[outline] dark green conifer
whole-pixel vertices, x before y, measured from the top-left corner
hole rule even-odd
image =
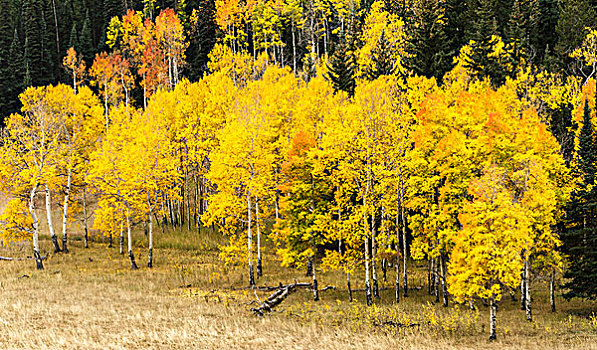
[[[563,277],[568,281],[563,287],[568,290],[563,296],[568,299],[575,297],[588,298],[593,299],[597,297],[597,222],[596,217],[597,201],[595,185],[597,150],[597,145],[595,141],[595,134],[593,129],[591,112],[587,101],[585,101],[583,117],[583,124],[578,136],[577,168],[575,170],[582,180],[582,184],[573,194],[567,210],[567,228],[562,234],[563,247],[564,253],[568,255],[570,264]]]

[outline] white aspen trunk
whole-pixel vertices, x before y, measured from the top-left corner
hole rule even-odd
[[[123,221],[121,221],[120,230],[120,236],[119,240],[120,248],[120,254],[123,255],[124,255],[124,225]]]
[[[365,249],[365,280],[366,298],[366,302],[368,306],[372,305],[372,296],[370,276],[370,260],[369,243],[368,236],[366,231],[364,237]],[[363,218],[365,230],[367,231],[368,222],[367,221],[367,213],[365,209],[364,211]]]
[[[143,84],[143,97],[144,109],[147,109],[147,93],[146,84]],[[145,80],[145,73],[143,73],[143,80]]]
[[[399,303],[400,297],[400,287],[399,283],[400,269],[399,257],[397,254],[396,259],[395,267],[396,271],[395,288],[395,299],[396,303]]]
[[[250,286],[255,286],[255,281],[252,262],[252,234],[251,230],[252,220],[251,201],[250,190],[247,190],[247,202],[248,224],[248,232],[247,236],[248,240],[248,258],[249,278],[249,282]]]
[[[375,299],[380,299],[378,283],[377,268],[376,262],[377,254],[377,228],[375,224],[375,210],[373,210],[371,217],[371,231],[372,235],[371,240],[371,257],[372,279],[373,295]]]
[[[408,286],[407,265],[407,260],[408,256],[407,249],[407,241],[406,224],[406,220],[404,206],[404,188],[402,179],[402,175],[400,175],[401,188],[400,191],[400,215],[402,219],[402,239],[403,247],[402,245],[403,251],[403,281],[404,297],[408,297]]]
[[[37,217],[35,205],[35,200],[38,184],[36,183],[33,187],[30,193],[29,202],[29,212],[33,222],[33,242],[34,258],[36,262],[36,267],[39,271],[44,269],[43,262],[41,258],[39,244],[39,230],[38,232],[39,224],[38,217]]]
[[[54,253],[60,252],[61,250],[60,246],[58,244],[57,237],[55,232],[52,218],[51,205],[51,194],[49,189],[47,185],[45,185],[45,201],[47,218],[48,226],[54,248]]]
[[[521,276],[520,293],[521,291],[520,306],[521,310],[525,310],[526,306],[526,294],[525,275],[525,271],[524,266],[523,264],[523,269],[521,272]]]
[[[85,186],[83,189],[83,211],[84,219],[83,217],[84,225],[84,247],[87,248],[89,247],[88,242],[89,238],[88,223],[87,204],[86,199],[86,195]]]
[[[151,208],[150,209],[149,216],[149,220],[148,227],[149,225],[148,232],[148,267],[151,268],[153,267],[153,215],[152,217],[153,212]]]
[[[108,130],[109,126],[109,116],[108,101],[107,82],[108,81],[104,80],[104,103],[105,113],[106,131]]]
[[[528,257],[525,261],[524,265],[525,275],[525,309],[526,317],[527,321],[531,322],[532,320],[531,298],[531,291],[529,271],[530,269],[529,264],[529,260]]]
[[[296,77],[297,70],[296,55],[296,42],[295,35],[294,18],[292,18],[292,22],[291,27],[292,35],[293,55],[293,72]]]
[[[133,270],[137,270],[138,268],[137,264],[136,264],[132,248],[132,235],[131,230],[129,209],[127,209],[126,219],[127,223],[127,238],[128,252],[131,263],[131,269]]]
[[[497,306],[496,302],[493,297],[490,300],[490,305],[489,309],[490,313],[490,321],[489,319],[490,325],[490,333],[489,340],[494,342],[497,338],[496,332],[497,328]]]
[[[187,219],[186,217],[187,223],[187,228],[190,233],[191,227],[191,207],[190,196],[189,181],[188,170],[188,166],[185,166],[185,190],[187,214]]]
[[[446,307],[448,306],[448,294],[447,290],[446,273],[445,260],[444,255],[445,254],[441,253],[439,258],[440,260],[440,270],[441,276],[440,280],[441,282],[442,292],[443,306]]]
[[[551,312],[556,312],[555,297],[555,269],[553,269],[550,275],[550,300]]]
[[[429,295],[433,295],[434,294],[434,290],[433,288],[434,284],[433,273],[433,258],[429,257],[428,256],[429,261],[428,262],[428,293]]]
[[[262,275],[262,266],[261,245],[260,225],[259,212],[259,208],[258,199],[256,196],[255,201],[255,215],[257,234],[257,277],[261,277]]]
[[[69,199],[71,187],[72,175],[72,168],[69,163],[69,168],[67,174],[67,183],[65,191],[62,224],[62,250],[65,254],[69,252],[67,245],[67,227],[68,213]]]
[[[195,196],[194,205],[195,205],[194,210],[196,229],[197,227],[198,233],[200,230],[201,220],[199,211],[200,203],[199,191],[198,178],[196,174],[194,176],[194,198]]]
[[[440,302],[440,294],[441,294],[440,289],[440,285],[439,264],[439,257],[434,259],[434,273],[435,289],[434,294],[435,292],[435,302],[438,303]]]

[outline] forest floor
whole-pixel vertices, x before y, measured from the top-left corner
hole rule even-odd
[[[320,288],[330,285],[338,287],[320,293],[321,300],[313,303],[309,290],[299,290],[264,317],[255,316],[249,309],[255,306],[256,296],[252,290],[245,289],[247,282],[245,267],[225,267],[218,257],[222,237],[207,231],[197,234],[170,230],[167,234],[156,233],[154,269],[147,268],[146,239],[141,231],[135,233],[134,250],[140,270],[131,271],[128,257],[119,254],[118,240],[114,239],[114,247],[108,248],[105,238],[95,236],[86,250],[79,235],[70,236],[70,254],[49,254],[44,271],[37,271],[32,260],[0,261],[0,348],[5,349],[247,349],[391,349],[597,349],[597,303],[575,300],[568,302],[557,296],[557,313],[550,313],[546,284],[540,280],[533,283],[534,322],[527,322],[517,303],[508,297],[501,302],[498,314],[498,341],[488,342],[488,310],[481,303],[475,312],[464,306],[443,307],[427,294],[425,266],[412,264],[409,283],[414,289],[397,304],[393,301],[395,272],[388,272],[388,283],[382,283],[381,299],[371,308],[364,307],[364,291],[355,291],[355,302],[348,302],[344,274],[337,272],[323,272],[318,275]],[[311,282],[303,271],[281,268],[273,255],[265,254],[264,275],[257,284],[273,286],[294,281]],[[30,243],[18,243],[0,249],[0,256],[25,257],[32,254]],[[41,236],[42,256],[51,251],[51,242],[47,236]],[[353,278],[353,288],[363,288],[362,279]],[[258,292],[259,299],[263,300],[271,292]]]

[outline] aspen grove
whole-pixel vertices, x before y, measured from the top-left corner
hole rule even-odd
[[[89,231],[101,232],[111,247],[118,244],[133,269],[140,269],[132,244],[132,229],[143,226],[146,236],[147,269],[156,265],[153,238],[183,227],[200,235],[207,229],[216,230],[229,240],[218,252],[222,263],[244,267],[246,285],[257,289],[271,269],[262,256],[275,253],[281,266],[296,268],[298,277],[307,274],[314,301],[321,299],[322,271],[340,270],[347,279],[344,288],[352,301],[354,289],[364,288],[366,306],[378,303],[382,281],[391,280],[396,307],[413,292],[409,260],[425,266],[428,283],[422,288],[438,303],[489,307],[489,338],[497,339],[498,307],[503,298],[516,295],[526,319],[533,320],[531,279],[542,275],[550,279],[551,311],[556,311],[554,295],[558,286],[572,297],[596,298],[595,275],[595,198],[597,102],[595,75],[597,31],[587,29],[585,40],[568,56],[580,69],[577,75],[561,75],[534,65],[520,49],[494,34],[486,40],[471,40],[453,54],[451,68],[443,76],[423,75],[412,64],[410,19],[389,11],[379,0],[362,12],[357,2],[332,1],[304,6],[295,1],[261,2],[215,1],[215,22],[224,36],[210,51],[205,75],[193,81],[186,78],[188,23],[197,23],[197,12],[188,18],[169,8],[159,11],[148,2],[144,12],[129,11],[111,19],[106,29],[106,50],[87,62],[75,48],[69,48],[62,64],[71,84],[30,86],[20,93],[21,111],[8,116],[0,138],[0,192],[9,199],[0,217],[0,237],[3,243],[31,239],[36,269],[44,269],[44,252],[39,249],[40,221],[47,223],[55,254],[68,254],[72,222],[82,221],[85,247],[90,246]],[[329,28],[331,12],[341,20],[339,28]],[[298,40],[307,42],[309,50],[296,50]],[[341,44],[330,44],[329,36],[342,36]],[[52,211],[60,209],[60,222],[52,222]],[[282,42],[283,32],[292,36],[292,42]]]

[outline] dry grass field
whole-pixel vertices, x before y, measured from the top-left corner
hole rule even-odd
[[[217,234],[207,232],[198,234],[170,230],[166,235],[156,234],[154,269],[144,267],[146,262],[145,239],[142,232],[135,232],[134,244],[140,270],[131,272],[127,257],[119,255],[117,244],[109,249],[104,238],[94,237],[89,249],[83,248],[80,235],[71,236],[71,253],[49,255],[43,271],[35,271],[34,261],[0,261],[0,348],[7,349],[368,349],[597,349],[597,303],[558,300],[558,313],[550,313],[545,284],[537,280],[534,285],[534,323],[528,323],[516,303],[507,298],[500,305],[498,316],[498,342],[487,342],[487,309],[480,304],[476,313],[465,307],[435,305],[425,290],[414,290],[397,305],[392,300],[391,280],[395,277],[390,273],[381,301],[371,308],[365,308],[363,291],[355,292],[356,302],[348,302],[343,274],[335,272],[320,273],[320,286],[334,285],[339,289],[321,292],[322,301],[314,303],[308,290],[300,290],[283,302],[274,312],[263,317],[254,316],[250,310],[257,296],[246,288],[245,268],[225,267],[218,259],[218,245],[224,242]],[[273,255],[265,255],[265,277],[258,281],[259,285],[275,285],[296,280],[308,282],[303,271],[280,268]],[[1,256],[25,257],[32,252],[27,242],[0,249]],[[423,287],[426,279],[424,268],[413,265],[412,286]],[[41,239],[42,253],[51,252],[51,242],[47,236]],[[352,284],[361,289],[362,281],[355,279]],[[267,292],[259,292],[260,300],[267,296]]]

